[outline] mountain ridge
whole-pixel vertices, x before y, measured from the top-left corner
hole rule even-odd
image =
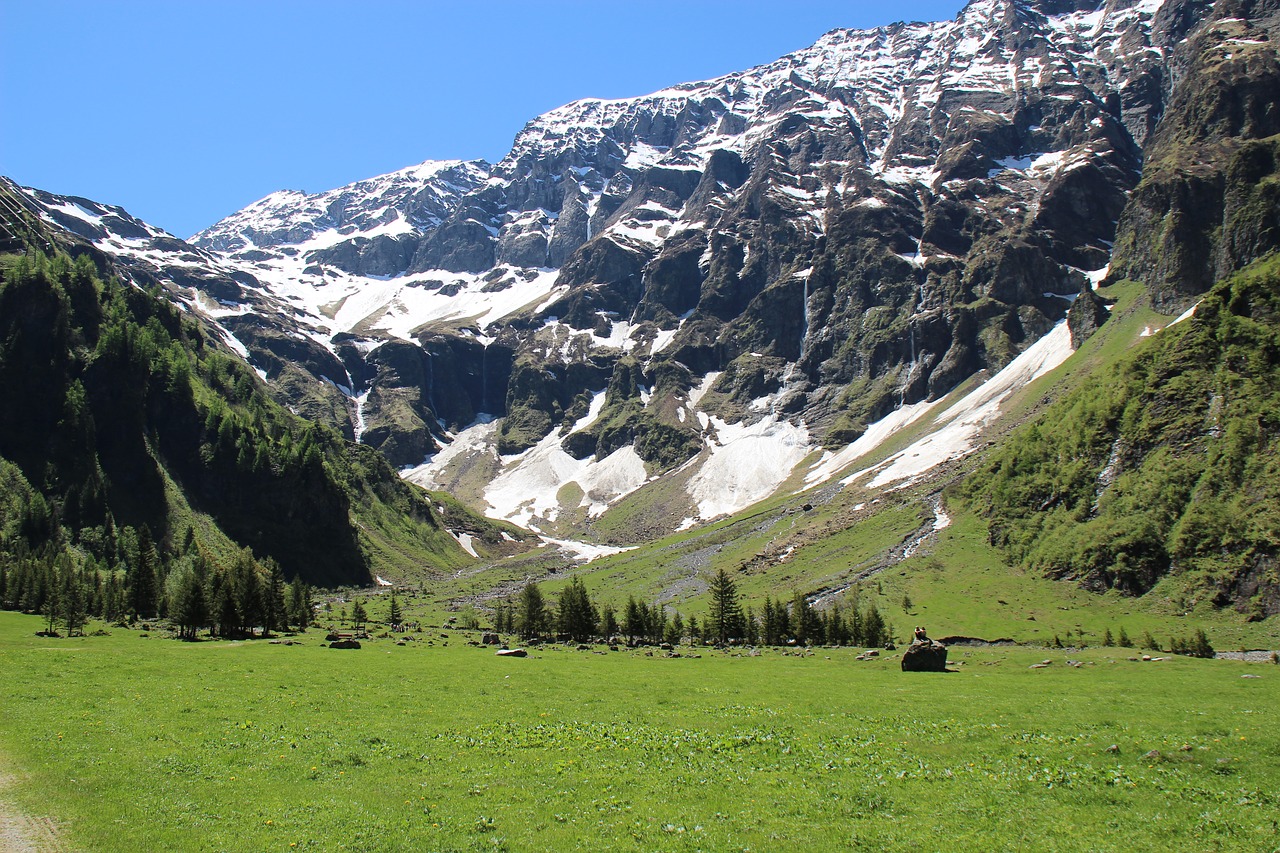
[[[825,449],[837,456],[898,410],[941,399],[968,380],[997,373],[1074,311],[1080,335],[1106,320],[1091,288],[1107,275],[1117,224],[1142,176],[1143,151],[1190,61],[1183,40],[1206,19],[1210,3],[1177,1],[1039,3],[975,0],[952,21],[830,32],[812,46],[760,67],[631,99],[577,101],[532,120],[517,136],[511,152],[451,203],[457,206],[409,236],[377,233],[394,204],[384,205],[332,246],[246,244],[213,256],[226,268],[217,288],[172,276],[178,298],[220,326],[289,406],[379,448],[400,468],[440,463],[414,476],[467,493],[475,502],[550,531],[572,529],[647,491],[665,495],[667,530],[718,515],[698,488],[726,458],[786,460],[743,474],[755,484],[716,508],[732,512],[806,472],[793,466]],[[493,489],[525,476],[547,484],[552,497],[532,516]]]

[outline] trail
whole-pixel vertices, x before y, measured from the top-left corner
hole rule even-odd
[[[15,779],[6,769],[0,767],[0,849],[8,853],[64,853],[65,849],[59,842],[53,822],[47,818],[38,818],[27,814],[11,802],[6,796],[6,792],[13,786]],[[0,762],[5,760],[0,756]]]

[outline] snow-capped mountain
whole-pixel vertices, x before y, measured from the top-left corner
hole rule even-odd
[[[1214,13],[1209,0],[974,0],[952,21],[830,32],[811,47],[757,68],[630,99],[577,101],[532,120],[500,163],[430,163],[317,195],[277,192],[182,243],[166,236],[85,235],[101,248],[173,284],[177,297],[218,324],[290,405],[382,450],[424,482],[449,487],[498,515],[548,529],[598,516],[627,496],[648,489],[664,496],[647,510],[653,529],[667,529],[741,508],[791,480],[814,484],[855,469],[871,437],[887,435],[976,375],[1032,376],[1018,359],[1056,328],[1039,365],[1060,360],[1068,306],[1078,335],[1106,319],[1091,287],[1105,276],[1119,218],[1142,173],[1144,148],[1178,88],[1187,35]],[[46,215],[93,223],[54,197],[43,197]],[[208,270],[209,287],[182,264]]]

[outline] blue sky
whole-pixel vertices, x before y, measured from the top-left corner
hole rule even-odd
[[[184,237],[277,189],[324,190],[431,159],[472,158],[500,159],[523,124],[542,112],[581,97],[629,97],[686,81],[706,79],[767,62],[808,45],[833,27],[869,27],[901,20],[938,20],[954,17],[964,0],[647,0],[494,0],[486,3],[307,0],[162,0],[0,0],[0,172],[25,185],[124,206],[145,220]]]

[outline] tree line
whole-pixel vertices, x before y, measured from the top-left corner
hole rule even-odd
[[[766,596],[759,613],[744,604],[733,580],[723,568],[709,581],[710,607],[704,619],[683,615],[659,603],[644,603],[630,596],[621,611],[609,603],[598,604],[591,598],[581,578],[573,577],[554,603],[549,602],[536,582],[529,581],[517,596],[499,603],[494,609],[494,627],[498,632],[515,634],[526,640],[556,638],[579,643],[598,639],[621,638],[632,643],[694,643],[762,645],[846,645],[877,647],[893,641],[893,628],[872,602],[865,607],[835,605],[825,610],[816,609],[801,592],[788,602]]]
[[[121,625],[156,619],[171,621],[182,639],[196,639],[201,630],[226,639],[262,636],[290,628],[305,630],[313,620],[313,590],[300,576],[287,581],[279,564],[269,557],[259,563],[248,549],[239,549],[230,560],[219,561],[196,545],[177,557],[162,559],[146,526],[138,530],[122,529],[125,570],[91,559],[75,561],[69,551],[48,547],[32,553],[22,541],[10,552],[0,552],[0,608],[44,615],[48,633],[61,629],[69,635],[81,633],[90,617]]]

